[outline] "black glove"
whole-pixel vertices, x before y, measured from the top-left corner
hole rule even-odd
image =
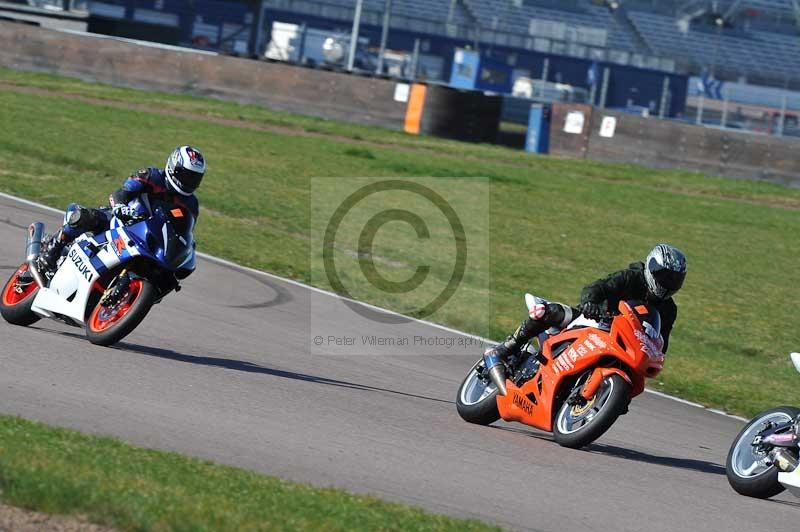
[[[498,356],[501,360],[506,361],[513,355],[518,353],[520,347],[513,335],[508,337],[505,341],[500,343],[493,347],[485,351],[484,356],[491,355]]]
[[[130,221],[135,220],[141,218],[141,217],[135,208],[129,206],[124,204],[115,204],[112,209],[113,214],[119,219],[123,221]]]
[[[581,304],[580,310],[585,317],[596,320],[606,317],[608,314],[607,309],[607,305],[604,303],[597,303],[589,301]]]

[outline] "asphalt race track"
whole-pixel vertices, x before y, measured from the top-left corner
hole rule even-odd
[[[458,339],[458,335],[420,323],[402,324],[359,321],[337,298],[287,282],[203,259],[196,274],[184,283],[184,290],[156,306],[141,327],[116,348],[98,348],[85,341],[82,330],[43,320],[28,329],[0,323],[0,411],[91,433],[113,435],[138,445],[176,451],[295,480],[372,494],[455,516],[478,518],[512,528],[546,531],[798,531],[800,500],[784,495],[767,502],[740,497],[730,489],[724,475],[725,454],[742,422],[649,393],[635,399],[628,414],[589,450],[575,451],[557,447],[547,434],[501,422],[491,427],[472,426],[458,418],[453,401],[456,389],[479,352],[439,355],[443,348],[419,348],[414,356],[385,353],[340,356],[348,347],[311,347],[314,335],[397,335],[399,327],[425,337]],[[0,275],[5,279],[22,260],[26,226],[33,220],[44,220],[50,229],[59,223],[59,215],[0,197]]]

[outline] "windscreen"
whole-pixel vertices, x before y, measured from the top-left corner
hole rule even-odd
[[[640,301],[631,300],[626,302],[633,310],[633,312],[641,322],[645,332],[651,339],[656,340],[660,338],[661,332],[661,324],[660,313],[656,310],[654,306],[646,304]]]
[[[193,231],[195,221],[193,216],[185,209],[161,202],[159,202],[153,206],[154,211],[159,212],[165,221],[162,230],[162,236],[164,240],[163,260],[173,269],[177,269],[190,257],[194,250]]]

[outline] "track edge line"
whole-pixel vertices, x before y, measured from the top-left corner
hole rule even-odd
[[[402,317],[409,320],[445,331],[463,336],[490,345],[498,345],[495,341],[429,321],[407,316],[397,312],[353,299],[344,297],[332,292],[268,272],[241,265],[231,261],[198,251],[197,256],[213,262],[274,279],[318,293],[356,304],[391,315]],[[747,423],[748,419],[719,410],[715,409],[665,393],[647,388],[645,388],[644,392],[666,399],[705,410],[711,413]],[[55,213],[62,214],[61,210],[36,202],[15,196],[4,192],[0,192],[0,197]]]

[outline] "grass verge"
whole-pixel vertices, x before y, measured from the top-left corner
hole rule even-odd
[[[497,529],[476,521],[457,520],[398,504],[387,503],[371,497],[351,495],[339,490],[315,488],[172,453],[137,448],[114,439],[89,436],[12,417],[0,416],[0,488],[3,500],[17,506],[35,509],[52,514],[79,514],[93,522],[125,530],[230,531],[267,530],[343,530],[477,531]]]
[[[395,132],[290,115],[256,107],[193,97],[128,90],[53,76],[0,70],[0,97],[4,126],[0,131],[0,189],[62,208],[71,201],[100,205],[128,172],[145,164],[158,164],[177,143],[192,142],[205,150],[211,168],[200,192],[203,208],[198,229],[199,249],[257,268],[327,287],[324,280],[313,279],[309,265],[310,199],[309,184],[311,177],[386,176],[432,176],[449,180],[455,190],[481,178],[489,179],[489,280],[465,278],[465,290],[484,291],[491,304],[487,318],[455,303],[436,319],[451,326],[497,338],[512,330],[523,316],[521,294],[528,290],[573,304],[584,284],[643,257],[655,242],[668,241],[683,249],[689,257],[689,278],[677,299],[680,311],[665,370],[653,388],[736,413],[749,414],[775,403],[800,403],[797,381],[786,354],[799,346],[791,322],[800,284],[795,241],[800,227],[800,191],[763,183],[716,178],[690,172],[649,170],[634,166],[538,157],[502,148],[407,136]],[[421,257],[433,252],[382,246],[386,276],[409,277]],[[403,311],[406,296],[367,288],[357,296],[375,304]]]

